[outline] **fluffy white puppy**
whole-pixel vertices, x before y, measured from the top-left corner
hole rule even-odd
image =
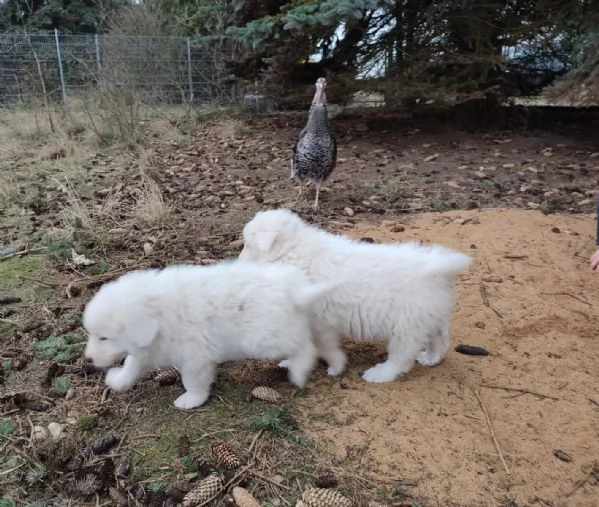
[[[239,259],[281,261],[300,267],[316,281],[322,282],[332,279],[345,281],[325,296],[313,309],[313,323],[319,356],[327,362],[329,375],[339,375],[344,371],[347,359],[339,344],[341,338],[364,340],[388,339],[388,360],[367,370],[362,378],[370,382],[389,382],[408,372],[416,361],[431,366],[442,361],[450,346],[449,331],[454,302],[454,285],[457,275],[468,268],[470,261],[468,256],[441,246],[422,246],[416,243],[392,244],[368,244],[330,233],[306,223],[298,215],[288,210],[281,209],[259,212],[243,229],[244,247]]]
[[[289,379],[298,386],[303,387],[316,361],[316,352],[311,333],[308,309],[330,289],[331,285],[315,284],[298,268],[285,264],[236,261],[209,266],[174,266],[161,270],[142,270],[129,273],[112,282],[103,285],[87,305],[82,319],[89,336],[85,354],[97,367],[109,367],[126,356],[124,366],[111,368],[106,375],[106,385],[115,390],[130,389],[140,376],[156,367],[173,365],[179,369],[186,392],[174,402],[177,408],[191,408],[202,405],[207,399],[217,364],[226,361],[254,358],[274,360],[289,358]]]

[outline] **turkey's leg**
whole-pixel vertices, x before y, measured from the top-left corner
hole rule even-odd
[[[303,180],[300,180],[299,183],[299,189],[298,194],[296,200],[296,202],[298,202],[302,199],[303,195]]]
[[[321,184],[319,183],[317,183],[315,184],[316,188],[316,195],[314,205],[313,204],[314,209],[318,209],[319,197],[320,188]]]

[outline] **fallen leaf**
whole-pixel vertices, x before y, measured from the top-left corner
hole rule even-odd
[[[72,247],[71,250],[71,258],[73,262],[76,266],[89,266],[95,264],[95,261],[92,260],[87,258],[83,255],[82,254],[78,254]]]

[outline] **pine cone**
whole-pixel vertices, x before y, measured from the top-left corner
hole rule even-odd
[[[255,382],[264,384],[268,385],[277,384],[283,383],[288,381],[288,369],[276,366],[274,367],[267,368],[254,373],[252,380]]]
[[[283,398],[279,392],[272,388],[264,386],[258,386],[253,389],[251,393],[255,398],[271,403],[278,404],[282,402]]]
[[[319,488],[333,488],[337,486],[339,482],[336,476],[330,474],[326,474],[317,477],[315,481],[315,485]]]
[[[40,400],[32,393],[16,393],[13,397],[13,401],[18,408],[32,411],[41,412],[48,411],[52,406],[52,404],[48,402]]]
[[[306,507],[306,504],[301,500],[297,500],[296,505],[295,503],[295,507]]]
[[[154,379],[155,381],[164,386],[168,385],[172,385],[180,381],[181,377],[179,371],[173,367],[161,369],[155,374]]]
[[[84,357],[78,357],[68,370],[69,372],[77,374],[81,376],[91,375],[95,374],[99,374],[101,370],[100,368],[96,368],[90,360]]]
[[[255,499],[251,493],[242,487],[237,486],[232,489],[232,495],[235,502],[236,506],[241,507],[260,507],[260,503]]]
[[[242,463],[241,459],[239,457],[227,442],[223,441],[213,441],[211,444],[211,452],[217,459],[219,461],[227,467],[232,469],[240,467]]]
[[[331,489],[313,488],[309,488],[302,494],[302,500],[306,507],[351,507],[352,503],[340,493]]]
[[[224,485],[223,477],[218,472],[210,475],[198,483],[198,486],[185,495],[183,502],[183,507],[194,507],[208,500],[221,491]]]
[[[96,455],[105,453],[120,442],[120,438],[117,434],[112,434],[105,437],[96,440],[90,443],[86,448],[83,453],[86,458],[94,454]]]

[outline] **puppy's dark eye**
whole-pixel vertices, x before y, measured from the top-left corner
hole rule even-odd
[[[106,337],[100,337],[99,340],[101,341],[105,341],[109,339]]]

